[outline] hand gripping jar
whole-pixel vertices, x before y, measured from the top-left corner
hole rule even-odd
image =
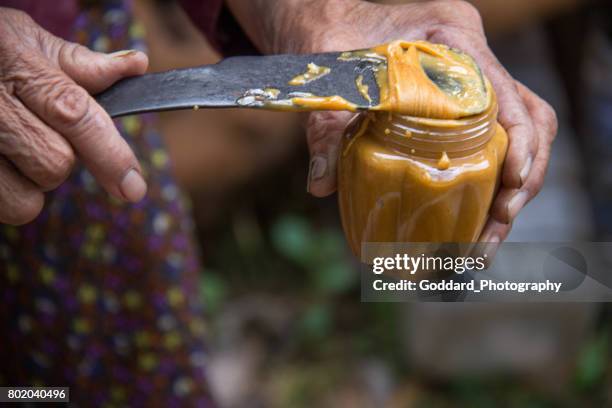
[[[501,171],[507,148],[507,135],[496,119],[498,107],[493,94],[487,109],[478,114],[453,120],[416,117],[385,112],[374,112],[359,114],[344,136],[339,162],[339,201],[343,227],[353,252],[359,257],[362,242],[476,242],[488,217],[488,213],[499,183]]]

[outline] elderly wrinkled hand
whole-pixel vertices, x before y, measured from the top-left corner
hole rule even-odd
[[[481,242],[501,242],[506,238],[519,211],[539,192],[542,187],[552,144],[557,131],[557,122],[555,113],[551,106],[523,85],[514,80],[498,61],[487,45],[480,16],[477,10],[465,1],[435,1],[394,6],[379,5],[355,1],[338,23],[328,26],[325,38],[315,32],[303,34],[305,39],[299,51],[320,51],[343,50],[367,47],[397,38],[426,40],[435,43],[442,43],[464,51],[473,56],[492,83],[497,95],[500,109],[498,120],[507,131],[509,138],[509,147],[503,171],[501,187],[492,205],[491,216],[481,235]],[[310,174],[310,192],[317,196],[324,196],[334,192],[336,185],[336,165],[338,144],[348,116],[331,113],[316,113],[311,115],[307,132],[312,160],[318,161],[325,160],[326,172],[318,168],[315,174]]]
[[[146,185],[140,173],[139,163],[128,145],[118,132],[110,118],[89,94],[101,91],[122,77],[140,74],[147,69],[148,59],[142,52],[128,51],[111,54],[96,53],[82,46],[59,39],[41,28],[24,12],[0,7],[0,112],[0,222],[17,225],[29,222],[39,214],[44,202],[44,192],[54,189],[69,176],[77,156],[107,192],[118,198],[130,201],[139,201],[146,192]]]
[[[462,0],[445,0],[418,2],[399,5],[385,5],[356,0],[339,0],[335,1],[311,0],[264,1],[254,0],[258,7],[264,9],[268,21],[263,24],[246,26],[248,34],[263,51],[271,53],[307,53],[367,48],[397,39],[412,40],[424,40],[434,43],[442,43],[461,50],[473,56],[490,80],[497,94],[500,111],[498,120],[508,133],[509,147],[503,171],[501,188],[492,205],[491,216],[481,235],[480,241],[494,243],[503,241],[510,231],[512,222],[524,205],[536,195],[542,187],[552,144],[557,131],[557,122],[554,110],[544,101],[523,85],[515,81],[497,60],[487,45],[480,15],[472,5]],[[336,169],[340,139],[351,114],[332,112],[311,113],[307,128],[307,135],[311,158],[308,190],[315,196],[325,196],[335,192],[337,180]],[[244,4],[241,0],[227,0],[240,20]],[[246,19],[242,17],[243,27]]]

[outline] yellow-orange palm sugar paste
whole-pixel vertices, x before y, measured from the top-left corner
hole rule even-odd
[[[358,115],[343,138],[338,170],[339,201],[343,227],[353,252],[359,256],[362,242],[473,242],[477,240],[486,221],[499,181],[508,141],[505,131],[497,122],[497,104],[493,89],[472,58],[447,46],[420,42],[397,41],[368,50],[345,53],[340,58],[380,58],[386,60],[386,66],[375,72],[380,91],[380,103],[369,112]]]

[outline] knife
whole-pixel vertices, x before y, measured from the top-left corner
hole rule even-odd
[[[113,117],[155,111],[207,108],[259,108],[279,110],[301,110],[291,104],[291,98],[314,96],[322,97],[339,96],[354,105],[355,109],[367,109],[379,103],[379,89],[374,73],[387,61],[370,58],[341,58],[342,53],[329,53],[297,55],[243,56],[227,58],[216,64],[149,74],[123,79],[95,97],[98,103]],[[330,72],[302,85],[289,85],[290,80],[307,71],[308,63],[328,68]],[[360,75],[368,90],[369,100],[358,89],[356,78]]]

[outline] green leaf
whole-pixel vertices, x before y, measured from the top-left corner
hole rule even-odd
[[[302,265],[310,263],[311,248],[314,237],[312,229],[308,222],[301,218],[289,215],[281,216],[272,228],[271,233],[272,242],[277,251],[286,257]]]
[[[330,332],[331,326],[331,315],[327,305],[321,304],[313,304],[305,312],[300,322],[300,328],[304,335],[311,338],[316,338],[318,339],[326,336]]]
[[[205,271],[200,282],[200,292],[207,310],[212,312],[219,309],[226,297],[227,291],[226,283],[217,275],[210,271]]]
[[[315,286],[318,291],[329,294],[340,293],[349,290],[357,280],[358,272],[352,269],[346,261],[342,260],[338,260],[336,261],[332,261],[316,269],[312,273],[313,280]]]
[[[344,237],[340,231],[336,230],[327,229],[316,234],[316,237],[313,243],[314,257],[316,258],[317,264],[327,263],[331,260],[335,260],[344,258],[346,254]]]
[[[601,383],[606,373],[608,361],[610,342],[610,334],[609,330],[605,330],[602,334],[586,344],[579,357],[576,375],[577,386],[582,389],[590,389]]]

